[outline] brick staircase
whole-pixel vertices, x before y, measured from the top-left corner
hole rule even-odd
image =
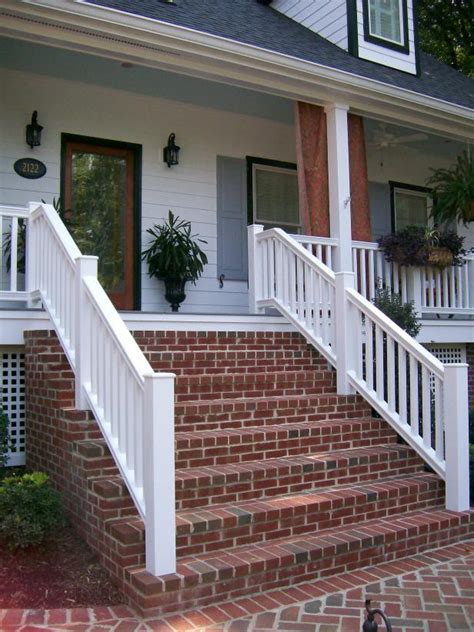
[[[474,528],[470,513],[456,514],[444,511],[444,486],[437,476],[426,472],[422,461],[410,448],[397,442],[397,436],[382,420],[371,417],[367,405],[357,396],[336,396],[334,373],[299,334],[267,333],[241,334],[231,333],[137,332],[135,337],[155,369],[176,372],[176,484],[178,573],[156,578],[144,571],[144,527],[105,443],[89,414],[73,410],[73,376],[53,333],[26,332],[29,466],[45,469],[64,494],[69,513],[135,607],[146,614],[172,612],[289,585],[362,567],[460,540]]]

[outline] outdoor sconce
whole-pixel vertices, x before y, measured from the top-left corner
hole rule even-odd
[[[175,144],[175,133],[170,133],[167,146],[163,149],[163,160],[167,163],[168,167],[179,164],[179,155],[180,147]]]
[[[37,123],[37,111],[35,110],[32,115],[31,123],[26,125],[26,142],[32,149],[36,146],[40,146],[41,142],[41,134],[43,127]]]

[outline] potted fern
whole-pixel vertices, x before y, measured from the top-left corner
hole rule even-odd
[[[427,185],[431,186],[433,200],[432,215],[436,223],[453,222],[461,222],[465,225],[474,221],[474,161],[465,150],[457,159],[456,164],[448,169],[441,168],[433,171],[431,176],[427,181]]]
[[[147,233],[152,237],[147,249],[142,252],[142,259],[147,263],[149,276],[164,281],[165,285],[165,298],[171,304],[172,312],[178,312],[180,304],[186,299],[185,288],[186,282],[196,283],[203,271],[204,266],[208,261],[207,256],[200,247],[198,243],[208,243],[197,236],[191,234],[191,222],[178,219],[170,209],[167,220],[161,225],[156,225],[152,228],[147,229]]]

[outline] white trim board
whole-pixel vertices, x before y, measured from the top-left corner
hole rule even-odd
[[[133,312],[119,312],[122,318],[130,331],[264,331],[290,332],[295,330],[293,326],[280,316],[242,315],[185,314]],[[0,313],[0,346],[24,345],[23,332],[26,330],[49,330],[53,327],[46,312],[39,310],[14,310],[2,309]]]

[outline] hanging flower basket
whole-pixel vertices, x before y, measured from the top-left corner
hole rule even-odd
[[[437,267],[442,268],[453,265],[453,254],[448,248],[444,247],[432,247],[428,249],[428,257],[427,261],[429,265],[432,265]]]

